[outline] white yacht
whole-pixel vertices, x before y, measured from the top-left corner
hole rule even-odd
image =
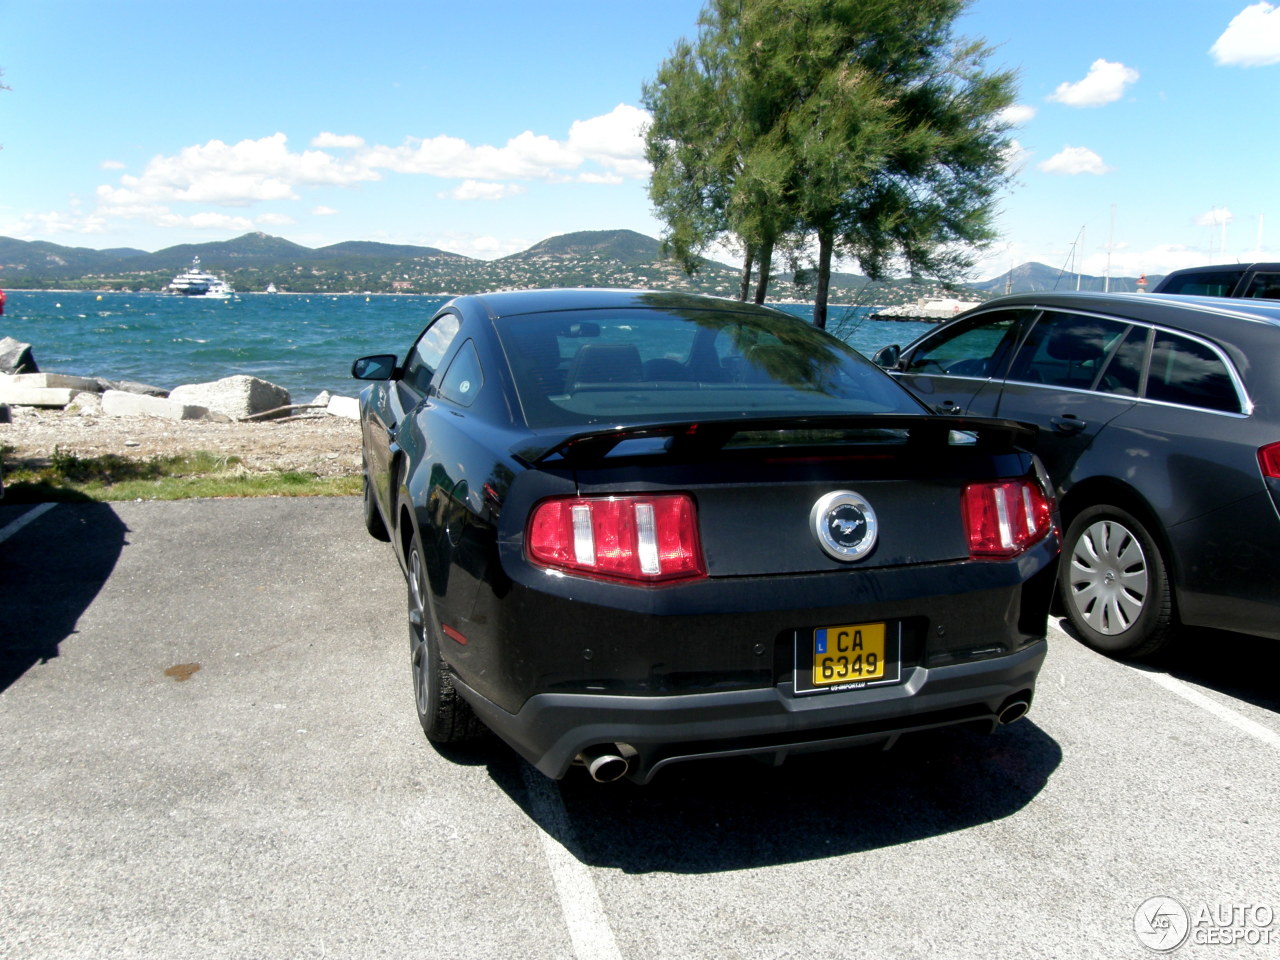
[[[191,266],[185,271],[177,275],[166,287],[166,292],[189,297],[196,297],[226,299],[232,297],[235,291],[226,281],[214,275],[201,270],[199,256],[195,256]]]

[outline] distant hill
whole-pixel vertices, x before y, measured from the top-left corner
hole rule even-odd
[[[631,230],[612,230],[608,231],[583,231],[553,237],[542,241],[526,250],[502,259],[513,261],[524,261],[542,258],[575,259],[598,259],[615,261],[630,266],[650,263],[663,259],[660,241]]]
[[[153,253],[129,248],[98,250],[0,237],[0,286],[12,289],[89,289],[159,291],[198,255],[203,268],[226,278],[241,293],[265,290],[269,283],[284,292],[392,292],[454,294],[545,286],[604,286],[676,290],[734,297],[739,289],[739,267],[707,260],[692,277],[663,255],[660,241],[631,230],[581,231],[548,238],[521,252],[488,262],[431,247],[350,241],[314,249],[256,231],[227,241],[173,246]],[[900,280],[875,283],[851,272],[832,275],[832,303],[872,306],[910,303],[916,300],[968,295],[983,299],[1005,292],[1007,283],[1015,293],[1075,289],[1075,277],[1038,263],[1027,263],[1000,277],[950,290],[938,284]],[[811,299],[811,287],[797,285],[792,274],[778,273],[771,284],[769,297],[776,301]],[[1134,278],[1112,278],[1110,288],[1118,292],[1137,289]],[[1102,290],[1103,278],[1081,277],[1081,289]]]
[[[992,296],[1005,293],[1007,287],[1013,292],[1085,291],[1090,292],[1137,292],[1137,278],[1119,277],[1106,278],[1065,272],[1041,263],[1029,262],[1014,268],[1006,274],[981,282],[966,284],[966,288]],[[1148,289],[1163,275],[1150,275]]]
[[[144,251],[125,248],[99,251],[87,248],[69,247],[42,241],[22,241],[0,236],[0,278],[7,278],[15,273],[24,272],[40,276],[76,277],[102,270],[127,259],[148,256]]]
[[[310,254],[312,259],[341,260],[351,258],[382,259],[412,259],[416,257],[449,258],[457,260],[471,260],[465,256],[444,251],[435,248],[407,245],[396,245],[365,241],[348,241],[312,250]]]

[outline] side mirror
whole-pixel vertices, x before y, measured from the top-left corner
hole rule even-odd
[[[875,353],[872,359],[875,364],[885,369],[894,369],[898,365],[901,353],[901,348],[896,344],[883,347]]]
[[[397,371],[397,357],[393,354],[376,355],[359,358],[352,363],[351,373],[353,377],[360,380],[381,381],[392,379]]]

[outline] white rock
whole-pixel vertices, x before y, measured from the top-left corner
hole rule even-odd
[[[290,395],[286,389],[261,379],[245,375],[237,375],[208,383],[185,385],[174,388],[169,395],[169,399],[178,403],[199,405],[238,420],[291,404]]]
[[[67,405],[76,391],[69,388],[61,388],[11,385],[6,383],[0,383],[0,403],[15,406],[51,407],[61,408]]]
[[[115,417],[130,416],[149,416],[175,420],[211,420],[224,422],[230,419],[224,415],[199,405],[185,404],[169,399],[159,398],[108,389],[102,396],[102,415]]]
[[[63,374],[47,373],[28,373],[3,376],[3,382],[11,386],[18,386],[34,388],[66,388],[78,391],[100,392],[102,388],[98,380],[94,379]]]
[[[327,414],[354,420],[359,420],[359,402],[358,398],[339,396],[332,396],[329,400],[326,410]]]
[[[95,391],[84,391],[75,394],[67,408],[67,412],[74,413],[84,416],[97,416],[102,414],[102,399],[101,394]]]

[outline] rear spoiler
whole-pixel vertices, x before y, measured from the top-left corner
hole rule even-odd
[[[624,425],[568,435],[545,436],[523,441],[512,453],[531,466],[559,459],[573,465],[594,462],[608,457],[623,441],[666,438],[662,448],[646,450],[644,455],[705,456],[721,450],[735,435],[746,432],[825,430],[881,430],[906,431],[909,445],[952,445],[954,434],[971,435],[976,446],[986,452],[1034,451],[1038,431],[1036,426],[1006,419],[925,415],[836,414],[803,416]],[[829,445],[818,439],[806,446],[819,447]]]

